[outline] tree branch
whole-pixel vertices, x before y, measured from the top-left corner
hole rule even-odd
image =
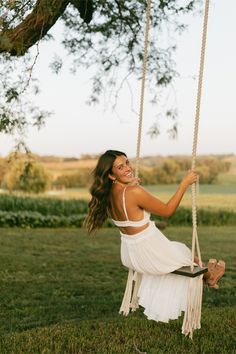
[[[71,0],[70,2],[76,7],[80,14],[80,16],[86,23],[90,23],[90,22],[92,19],[94,9],[93,4],[93,0]]]
[[[34,8],[30,14],[17,26],[15,28],[0,32],[0,53],[4,52],[8,52],[13,56],[17,56],[24,55],[28,49],[32,46],[43,37],[50,29],[54,25],[58,18],[62,15],[70,0],[38,0]]]

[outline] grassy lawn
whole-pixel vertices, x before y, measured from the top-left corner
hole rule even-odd
[[[195,331],[193,342],[181,334],[182,319],[165,324],[147,320],[140,309],[126,318],[118,314],[125,285],[127,272],[121,265],[119,255],[119,236],[116,229],[103,229],[94,237],[87,236],[83,229],[50,229],[44,230],[0,229],[0,282],[1,286],[0,297],[0,354],[73,353],[120,354],[136,353],[135,346],[140,350],[149,354],[169,353],[190,354],[207,353],[211,354],[236,353],[236,295],[236,250],[235,227],[200,227],[199,232],[203,260],[207,260],[209,257],[222,258],[226,261],[227,271],[221,282],[219,290],[204,289],[201,330]],[[175,229],[169,227],[163,231],[170,239],[182,241],[190,245],[191,239],[191,228],[183,227]]]

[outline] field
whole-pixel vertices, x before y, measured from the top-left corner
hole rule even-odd
[[[217,183],[212,185],[200,185],[197,197],[197,206],[200,208],[212,207],[232,209],[236,210],[236,155],[225,156],[224,160],[230,162],[231,166],[229,172],[219,175]],[[90,168],[92,171],[96,164],[97,159],[71,159],[63,160],[63,158],[57,158],[53,157],[51,162],[51,158],[46,158],[41,162],[45,168],[54,178],[60,175],[74,173],[83,168]],[[48,194],[53,197],[65,198],[90,199],[88,188],[78,188],[76,189],[69,189],[49,191]],[[177,188],[177,185],[160,185],[156,186],[146,186],[150,191],[160,199],[164,201],[168,200]],[[161,157],[157,157],[144,157],[142,160],[142,164],[148,166],[154,166],[156,161],[160,164]],[[185,196],[181,204],[183,206],[191,206],[191,196],[189,191]]]
[[[197,196],[197,205],[199,208],[204,207],[233,209],[234,211],[236,208],[236,185],[230,185],[200,185],[199,190]],[[91,197],[87,188],[79,188],[77,189],[68,189],[57,191],[51,191],[46,194],[49,196],[68,199],[70,198],[83,199],[87,200]],[[160,185],[158,186],[145,186],[150,192],[163,201],[168,201],[177,188],[177,185]],[[185,195],[181,203],[182,206],[191,206],[191,189],[185,194]]]
[[[40,162],[51,175],[55,178],[65,173],[68,174],[77,172],[79,169],[84,168],[91,168],[91,170],[95,167],[97,160],[93,159],[89,160],[90,159],[84,159],[80,160],[80,159],[72,161],[65,160],[62,158],[53,158],[52,161],[49,159],[45,161],[40,161],[39,159]]]
[[[204,289],[201,330],[195,331],[193,341],[180,334],[182,319],[165,324],[147,320],[140,309],[126,318],[118,314],[126,279],[127,271],[120,265],[119,252],[119,237],[116,229],[103,229],[94,237],[88,237],[83,229],[49,229],[43,230],[1,229],[0,236],[1,249],[0,253],[1,269],[0,343],[0,354],[38,353],[51,354],[67,353],[80,354],[121,354],[138,353],[137,349],[148,354],[201,354],[236,354],[236,304],[235,291],[236,250],[235,227],[200,227],[199,234],[203,259],[206,260],[210,257],[223,258],[227,265],[227,272],[220,283],[220,290]],[[164,232],[173,240],[180,240],[190,245],[191,228],[184,227],[175,229],[168,227]]]

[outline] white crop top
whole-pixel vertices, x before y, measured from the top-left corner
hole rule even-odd
[[[125,187],[123,191],[123,197],[122,199],[123,203],[123,207],[126,218],[126,220],[124,221],[120,221],[112,219],[112,220],[117,227],[139,227],[143,226],[149,222],[150,220],[150,213],[144,210],[144,214],[143,219],[137,221],[133,221],[129,220],[126,208],[125,201],[125,192],[127,187]]]

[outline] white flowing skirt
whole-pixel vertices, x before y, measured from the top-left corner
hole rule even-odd
[[[187,277],[169,273],[183,266],[191,266],[191,252],[189,248],[182,243],[168,240],[164,234],[155,226],[154,222],[150,222],[148,228],[141,232],[131,236],[121,233],[121,261],[124,266],[137,272],[142,274],[142,278],[138,294],[138,304],[144,308],[144,313],[148,318],[156,321],[167,322],[171,319],[176,319],[181,315],[182,311],[186,311],[187,305],[187,297],[189,282],[189,278]]]

